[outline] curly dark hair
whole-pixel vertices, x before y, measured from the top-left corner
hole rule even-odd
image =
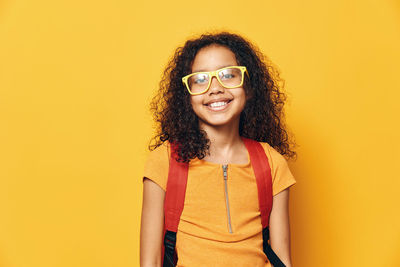
[[[212,45],[219,45],[229,48],[235,55],[239,65],[246,66],[249,76],[245,78],[243,88],[250,97],[245,106],[240,116],[239,129],[240,136],[267,143],[288,159],[293,159],[298,155],[290,148],[296,144],[289,137],[284,122],[284,104],[287,97],[283,91],[283,80],[279,77],[279,73],[269,60],[251,43],[239,35],[225,32],[203,34],[198,38],[186,41],[183,47],[178,47],[165,69],[159,85],[159,90],[152,100],[150,109],[158,126],[157,133],[150,142],[149,149],[153,150],[167,140],[171,143],[178,144],[178,161],[187,162],[196,157],[200,159],[204,158],[209,151],[209,140],[205,131],[200,129],[198,118],[194,112],[190,103],[190,95],[182,82],[182,77],[191,73],[192,64],[196,55],[200,49]]]

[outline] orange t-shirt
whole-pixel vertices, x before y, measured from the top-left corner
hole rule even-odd
[[[271,265],[263,251],[262,228],[259,207],[257,185],[250,161],[245,164],[228,164],[226,186],[224,180],[222,164],[213,163],[195,158],[189,164],[188,178],[184,206],[178,227],[176,246],[178,258],[177,266],[187,266],[191,267],[202,266],[242,266],[263,267]],[[169,143],[166,142],[149,153],[144,170],[144,176],[152,180],[165,190],[167,182],[170,156]],[[273,195],[277,194],[292,185],[296,183],[285,158],[267,143],[261,143],[266,153],[272,171]]]

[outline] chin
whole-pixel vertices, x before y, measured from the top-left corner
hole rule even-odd
[[[212,119],[201,119],[200,122],[201,124],[210,126],[215,127],[226,126],[233,123],[235,120],[236,119],[229,118],[223,117],[225,118],[219,118],[221,119],[216,118]]]

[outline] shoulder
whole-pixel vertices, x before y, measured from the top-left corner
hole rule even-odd
[[[147,157],[147,161],[151,160],[152,161],[164,161],[169,159],[170,149],[170,145],[168,141],[165,141],[164,143],[157,147],[149,153]]]
[[[262,146],[272,166],[270,167],[272,168],[276,166],[287,165],[287,161],[283,155],[281,154],[274,148],[269,144],[266,142],[259,142]]]
[[[267,156],[270,165],[273,185],[273,195],[275,195],[287,188],[296,183],[296,181],[291,171],[290,171],[288,163],[285,157],[281,154],[274,148],[266,142],[260,142]]]
[[[168,140],[150,152],[147,157],[144,168],[144,173],[143,177],[147,178],[158,184],[165,192],[168,175],[169,165],[170,150],[170,146]]]

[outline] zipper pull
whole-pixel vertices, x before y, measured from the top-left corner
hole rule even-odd
[[[222,165],[223,171],[224,180],[227,180],[227,171],[228,165]]]

